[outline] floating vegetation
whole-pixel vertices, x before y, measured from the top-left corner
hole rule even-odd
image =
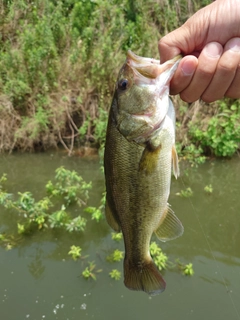
[[[82,249],[78,246],[73,245],[70,247],[70,251],[68,253],[73,259],[74,260],[76,261],[80,256],[81,258],[81,253]]]
[[[121,261],[124,257],[124,252],[119,250],[120,249],[116,249],[115,251],[114,249],[114,252],[108,256],[107,257],[107,261],[110,262],[117,262]]]
[[[123,239],[123,236],[121,232],[119,233],[112,232],[111,234],[112,240],[119,242],[120,241]]]
[[[189,187],[188,186],[185,190],[181,190],[181,191],[175,194],[178,196],[185,197],[185,198],[190,197],[193,195],[193,192],[191,188]]]
[[[120,280],[121,278],[121,272],[116,269],[113,269],[109,274],[112,279],[116,280]]]
[[[182,263],[179,258],[174,261],[170,261],[168,257],[157,244],[156,242],[151,242],[150,247],[150,252],[153,259],[159,270],[174,269],[179,269],[185,275],[190,275],[190,276],[194,274],[193,267],[192,263],[186,264]]]
[[[204,191],[209,194],[212,194],[213,190],[213,188],[211,184],[208,184],[210,185],[206,185],[204,188]]]
[[[90,279],[96,280],[96,275],[95,273],[99,273],[103,271],[100,269],[96,270],[94,269],[96,268],[96,264],[95,266],[94,262],[89,262],[89,266],[85,268],[83,272],[82,271],[82,276],[86,279],[92,278]],[[95,272],[93,271],[95,270]]]
[[[181,266],[182,270],[184,275],[188,275],[192,276],[194,274],[193,265],[194,264],[191,263]]]
[[[153,259],[159,270],[167,269],[167,263],[168,259],[167,255],[163,253],[161,248],[155,243],[157,242],[152,242],[150,245],[150,253]]]
[[[3,191],[3,182],[6,182],[7,177],[4,174],[0,180],[1,185],[0,190],[0,204],[4,206],[7,209],[14,209],[18,215],[17,229],[19,234],[27,233],[35,228],[40,229],[49,228],[53,229],[58,228],[62,228],[69,232],[78,231],[84,231],[86,226],[87,220],[80,215],[72,218],[67,209],[71,204],[75,204],[79,207],[86,204],[88,197],[88,192],[91,188],[91,182],[87,183],[74,171],[67,170],[63,167],[61,167],[55,170],[55,183],[49,181],[46,185],[47,195],[38,201],[37,202],[32,193],[28,191],[22,193],[18,191],[18,197],[15,201],[15,196],[7,192]],[[61,209],[56,210],[57,206]]]
[[[55,177],[54,181],[48,181],[45,187],[47,194],[41,199],[37,201],[31,192],[19,192],[15,195],[4,189],[7,181],[7,175],[3,174],[0,178],[0,205],[13,214],[16,228],[14,232],[8,234],[7,231],[0,233],[0,245],[8,251],[17,246],[22,242],[26,236],[45,230],[52,232],[52,230],[57,230],[70,233],[79,232],[83,234],[87,231],[87,224],[89,219],[98,223],[104,218],[105,198],[105,193],[103,194],[99,207],[87,206],[87,201],[89,197],[88,193],[92,186],[91,182],[87,183],[75,172],[61,167],[55,170]],[[184,275],[193,275],[193,268],[191,263],[184,265],[179,259],[172,263],[169,258],[155,242],[152,242],[150,246],[150,253],[159,270],[164,270],[176,268],[181,271]],[[67,253],[70,258],[76,261],[80,258],[83,265],[81,275],[86,279],[97,279],[96,274],[103,270],[97,268],[94,261],[88,261],[88,255],[83,256],[83,248],[78,245],[71,245]],[[124,258],[124,252],[119,248],[115,248],[112,253],[106,256],[106,260],[110,263],[120,263]],[[111,237],[115,244],[122,246],[123,234],[112,232]],[[115,280],[121,280],[121,272],[116,268],[107,271],[110,277]],[[192,190],[188,188],[181,191],[180,195],[184,197],[192,195]],[[68,210],[70,206],[76,206],[77,212],[81,212],[76,216],[71,215],[72,210]],[[207,192],[211,192],[211,185],[205,187]]]

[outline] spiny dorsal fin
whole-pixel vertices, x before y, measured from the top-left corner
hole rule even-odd
[[[172,240],[182,235],[184,230],[183,226],[181,222],[174,213],[172,209],[170,207],[168,203],[162,218],[158,227],[155,231],[155,232],[157,236],[160,240],[166,242],[164,241]]]
[[[173,172],[176,179],[177,179],[180,174],[180,172],[178,164],[178,157],[177,152],[175,146],[175,144],[172,148],[172,156]]]

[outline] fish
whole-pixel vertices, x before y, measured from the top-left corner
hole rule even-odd
[[[165,290],[166,284],[150,254],[150,243],[153,232],[162,241],[172,240],[182,235],[184,229],[182,224],[173,211],[168,203],[172,171],[176,178],[179,176],[178,158],[175,146],[175,111],[169,95],[169,84],[181,58],[180,56],[161,64],[159,60],[138,56],[129,50],[125,61],[119,72],[110,109],[107,128],[104,156],[104,167],[106,187],[106,197],[105,214],[107,222],[114,231],[118,232],[122,231],[125,246],[124,269],[124,283],[127,288],[138,291],[143,291],[151,295],[155,295]]]

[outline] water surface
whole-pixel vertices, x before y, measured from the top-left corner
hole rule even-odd
[[[179,257],[184,263],[193,262],[195,273],[193,277],[186,277],[175,271],[164,271],[163,275],[167,283],[167,290],[159,296],[151,297],[144,293],[130,291],[124,287],[123,282],[110,279],[108,273],[114,268],[122,271],[122,263],[110,264],[106,261],[106,256],[115,248],[123,249],[123,244],[115,244],[111,238],[111,230],[104,220],[98,223],[90,221],[85,233],[71,234],[54,230],[38,232],[26,238],[9,252],[0,246],[0,273],[1,277],[0,294],[0,319],[16,320],[33,319],[63,320],[86,319],[106,320],[111,319],[120,320],[160,318],[159,319],[199,320],[206,319],[231,320],[240,319],[240,195],[239,191],[240,181],[240,162],[238,157],[232,160],[210,161],[196,169],[188,169],[188,176],[184,175],[176,181],[173,177],[170,202],[174,211],[184,224],[185,232],[181,238],[160,245],[172,261]],[[0,173],[8,173],[7,190],[13,193],[31,191],[39,200],[44,194],[44,187],[48,180],[53,179],[55,169],[63,164],[67,169],[76,170],[87,181],[93,181],[93,189],[90,193],[89,205],[98,206],[104,188],[104,179],[99,169],[98,159],[81,159],[77,157],[70,158],[59,153],[17,154],[0,157]],[[104,270],[97,275],[97,281],[83,279],[81,274],[86,265],[86,260],[73,261],[67,254],[72,244],[81,246],[89,261],[95,261],[97,267]],[[0,208],[1,230],[8,230],[16,228],[16,216],[6,212]],[[181,198],[175,194],[190,186],[193,192],[192,198]],[[204,192],[204,187],[209,184],[213,185],[213,192],[210,196]],[[181,164],[182,171],[186,164]]]

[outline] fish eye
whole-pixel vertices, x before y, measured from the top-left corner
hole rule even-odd
[[[120,80],[119,80],[118,84],[118,88],[121,90],[126,90],[127,89],[128,81],[127,79],[122,79]]]

